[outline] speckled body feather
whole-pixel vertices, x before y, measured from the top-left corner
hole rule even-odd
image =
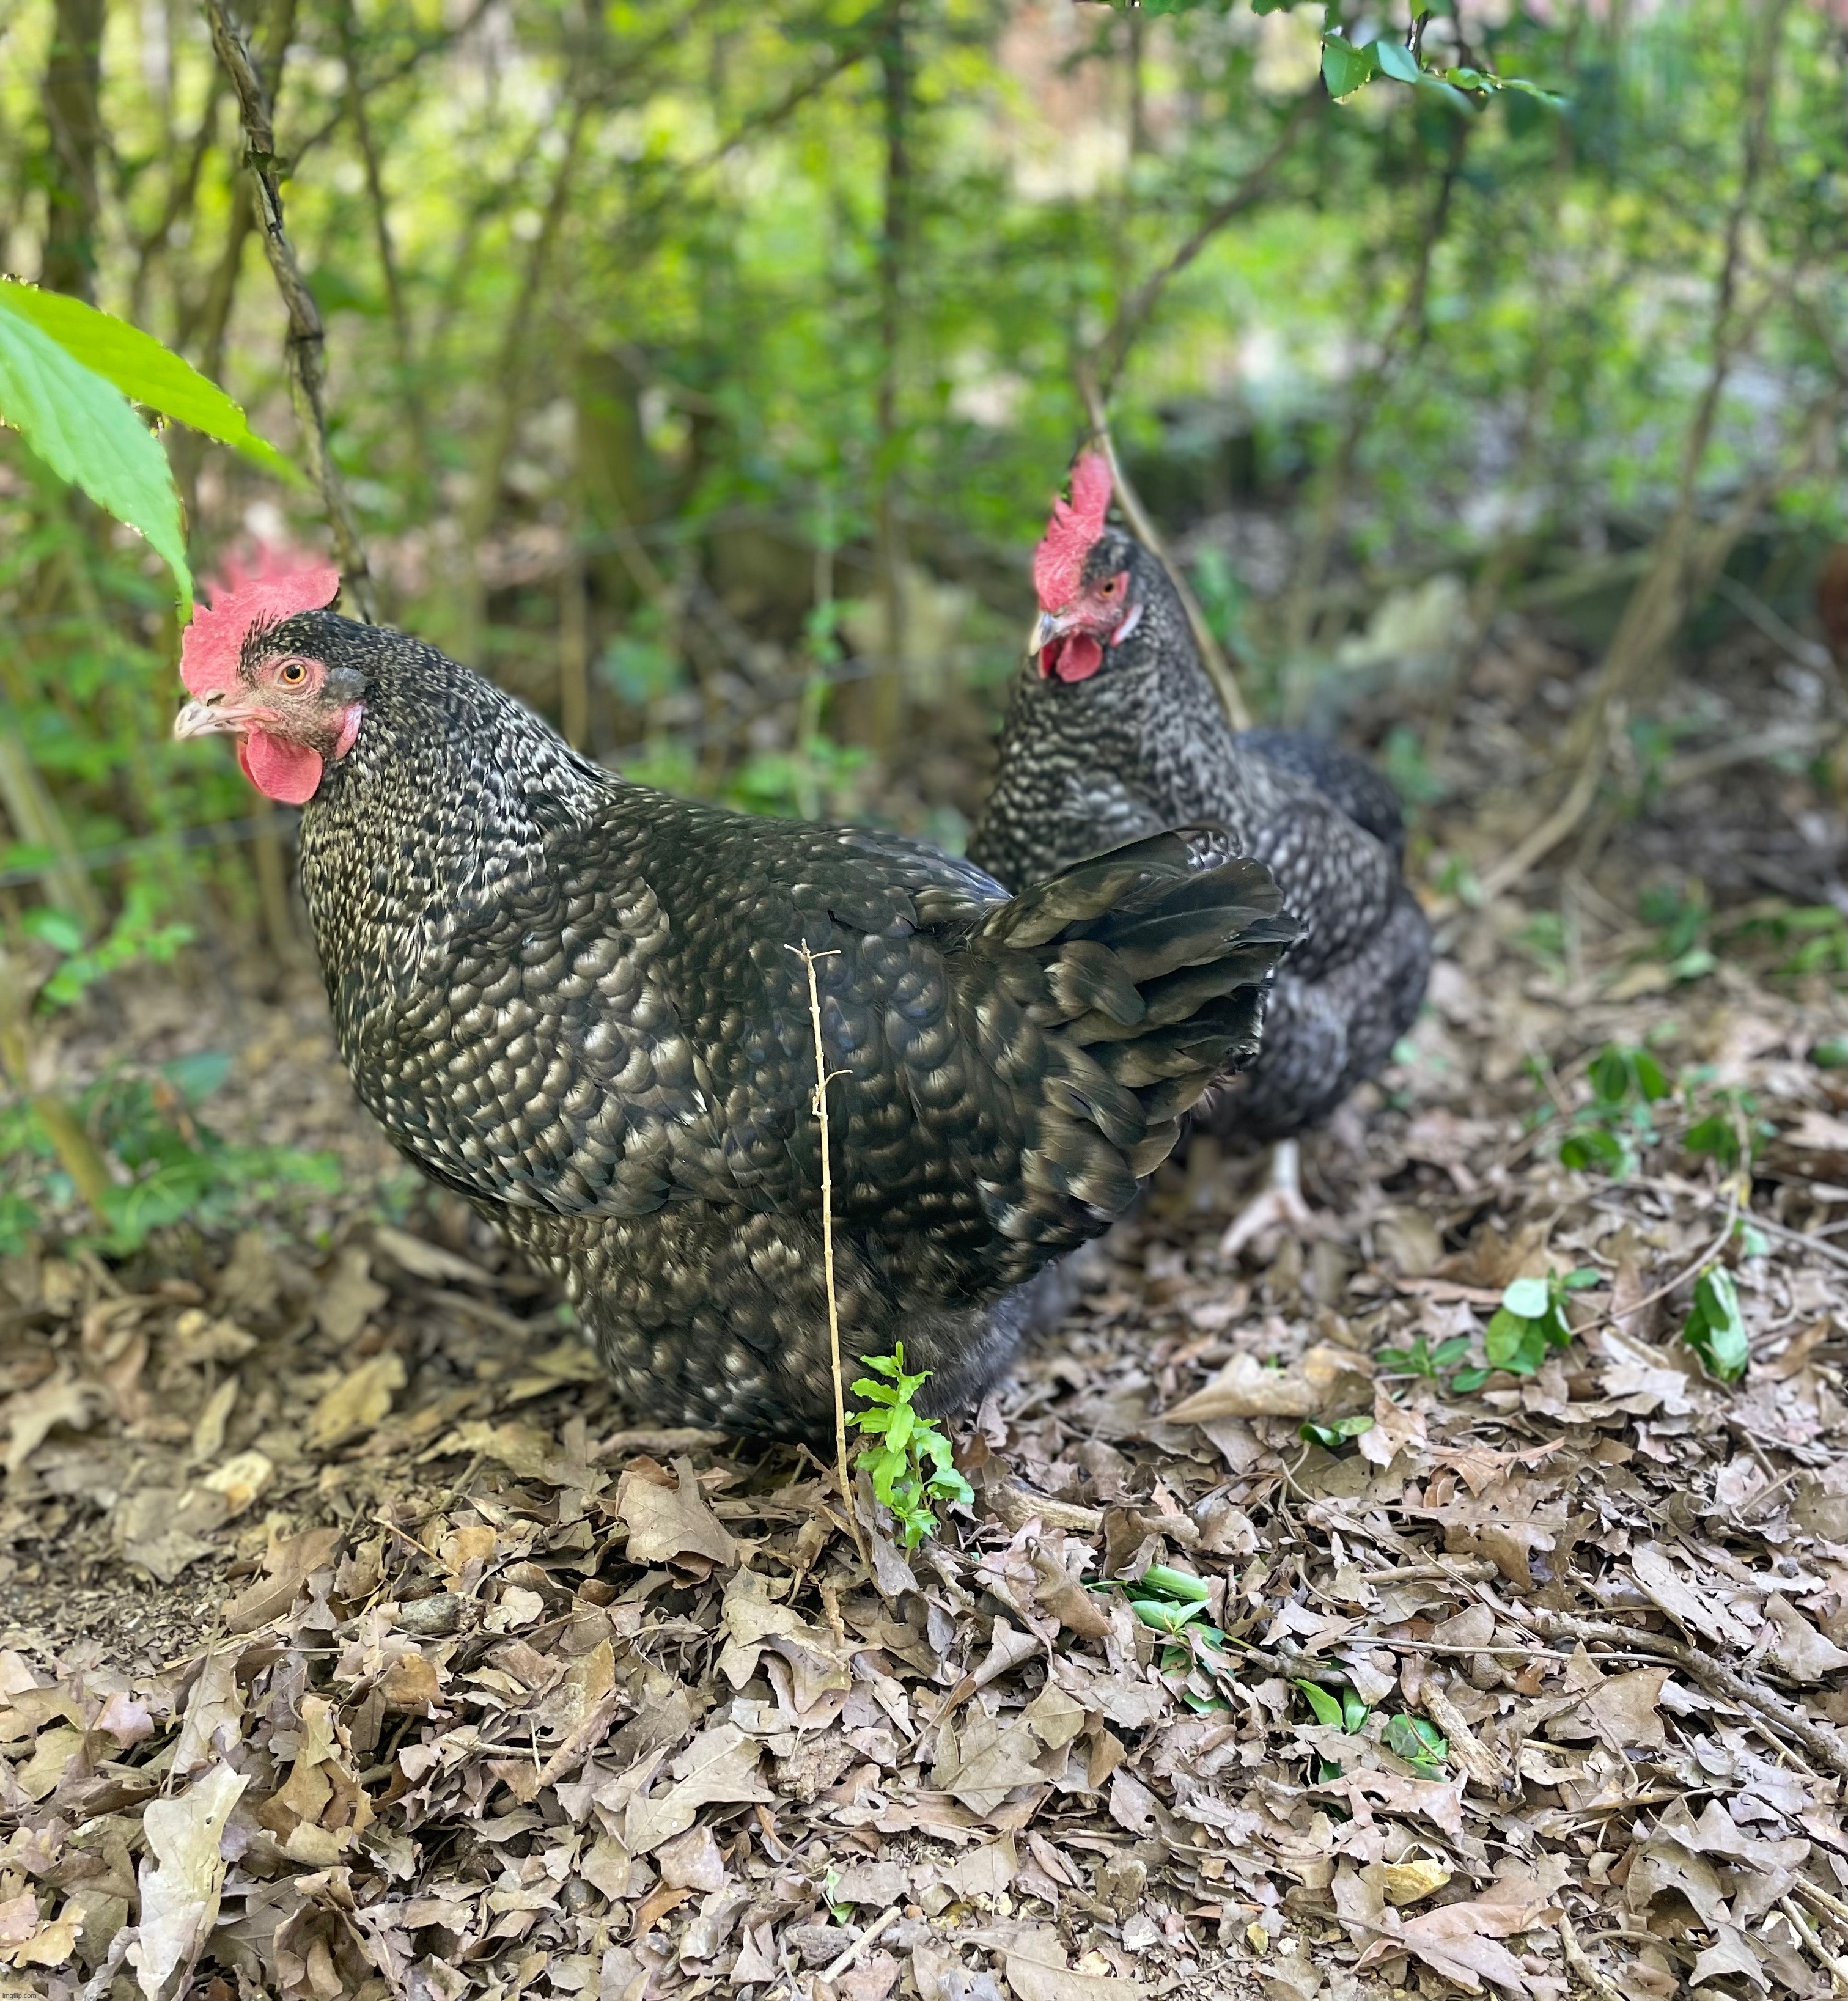
[[[1095,673],[1072,684],[1027,667],[1014,686],[994,786],[969,844],[970,858],[1003,884],[1032,881],[1105,848],[1182,823],[1210,820],[1227,829],[1226,853],[1254,856],[1272,871],[1302,933],[1277,976],[1257,1063],[1214,1100],[1202,1115],[1222,1133],[1264,1141],[1290,1136],[1327,1116],[1349,1091],[1380,1069],[1418,1012],[1429,976],[1430,927],[1402,878],[1403,828],[1391,786],[1365,761],[1317,739],[1283,731],[1232,732],[1207,676],[1179,600],[1161,564],[1129,535],[1105,529],[1085,559],[1082,576],[1090,582],[1126,572],[1142,615]]]
[[[832,1433],[810,1023],[800,944],[816,952],[830,1072],[839,1288],[852,1355],[905,1345],[909,1364],[934,1370],[928,1405],[946,1411],[978,1394],[1005,1366],[1047,1268],[1125,1210],[1215,1073],[1253,1054],[1263,987],[1291,933],[1267,872],[1244,861],[1202,875],[1171,837],[1089,865],[1012,901],[975,868],[895,836],[743,816],[628,784],[577,757],[541,722],[475,675],[409,639],[312,612],[252,639],[364,677],[364,721],[304,812],[301,872],[341,1048],[361,1098],[402,1150],[563,1278],[607,1365],[635,1403],[656,1419],[813,1439]]]

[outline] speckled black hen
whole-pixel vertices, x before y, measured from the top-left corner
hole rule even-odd
[[[301,873],[341,1049],[361,1098],[403,1153],[562,1276],[621,1387],[653,1418],[810,1439],[832,1433],[811,1027],[800,945],[816,953],[830,1084],[839,1289],[852,1355],[905,1345],[908,1362],[931,1369],[930,1407],[956,1408],[1006,1367],[1040,1274],[1126,1209],[1212,1077],[1254,1053],[1265,983],[1290,933],[1268,872],[1250,861],[1199,871],[1185,838],[1166,835],[1070,871],[1011,900],[976,869],[900,837],[745,816],[627,783],[577,756],[529,711],[428,646],[324,611],[334,579],[304,591],[259,582],[204,614],[189,632],[182,734],[231,730],[254,782],[303,802]]]
[[[1220,1131],[1259,1140],[1286,1140],[1327,1116],[1348,1093],[1381,1067],[1420,1007],[1430,970],[1430,927],[1402,876],[1403,826],[1392,787],[1365,761],[1324,740],[1285,731],[1232,732],[1207,675],[1178,597],[1162,564],[1135,538],[1105,522],[1111,476],[1102,458],[1087,454],[1074,468],[1072,501],[1059,503],[1035,562],[1042,614],[1028,663],[1014,685],[994,785],[970,841],[970,858],[1003,883],[1029,882],[1106,847],[1177,824],[1209,820],[1226,828],[1228,853],[1256,857],[1272,870],[1300,934],[1278,976],[1258,1061],[1203,1115]]]

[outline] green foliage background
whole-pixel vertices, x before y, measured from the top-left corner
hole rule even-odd
[[[762,809],[886,816],[955,843],[1031,607],[1026,558],[1084,422],[1075,364],[1101,366],[1126,463],[1168,531],[1193,531],[1193,582],[1262,711],[1298,712],[1341,680],[1335,656],[1390,593],[1455,572],[1478,634],[1508,593],[1644,551],[1685,492],[1701,522],[1752,496],[1759,590],[1798,623],[1821,545],[1844,527],[1839,437],[1848,367],[1848,146],[1840,9],[1823,0],[1459,0],[1432,9],[1178,0],[1137,8],[1032,0],[265,0],[244,23],[273,99],[288,228],[325,323],[330,440],[369,548],[385,614],[475,661],[634,774]],[[214,742],[175,744],[176,593],[155,553],[0,430],[0,932],[45,1009],[183,939],[289,941],[279,823]],[[253,221],[242,130],[201,13],[174,0],[14,0],[0,26],[0,274],[97,305],[159,339],[228,392],[217,434],[162,430],[197,573],[252,536],[328,548],[318,495],[264,461],[264,438],[305,464],[284,368],[285,319]],[[1229,561],[1224,526],[1272,534],[1282,573],[1261,590]],[[1415,806],[1439,788],[1408,730],[1383,750]]]

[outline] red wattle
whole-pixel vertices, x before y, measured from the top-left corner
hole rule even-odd
[[[291,743],[254,729],[238,741],[238,760],[247,778],[260,792],[278,802],[301,806],[311,799],[318,787],[323,769],[322,758],[313,750]]]
[[[1095,673],[1102,665],[1103,649],[1098,641],[1089,633],[1077,632],[1052,644],[1042,653],[1041,671],[1043,677],[1049,670],[1067,684],[1079,682]]]

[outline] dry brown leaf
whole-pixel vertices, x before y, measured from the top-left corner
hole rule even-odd
[[[617,1516],[629,1529],[627,1556],[631,1562],[644,1566],[693,1555],[727,1568],[738,1561],[736,1543],[712,1512],[701,1492],[691,1460],[683,1456],[674,1462],[679,1484],[668,1488],[635,1471],[625,1472],[618,1484],[614,1506]]]
[[[1369,1944],[1355,1962],[1356,1971],[1363,1970],[1401,1951],[1409,1951],[1428,1967],[1472,1992],[1482,1993],[1486,1982],[1518,1997],[1529,1997],[1540,1991],[1521,1962],[1499,1940],[1557,1921],[1557,1909],[1548,1902],[1516,1903],[1471,1900],[1439,1906],[1403,1922]]]
[[[306,1438],[311,1449],[325,1452],[376,1428],[390,1410],[394,1394],[406,1383],[407,1373],[401,1356],[388,1352],[374,1356],[351,1369],[319,1399],[309,1418]]]
[[[136,1938],[127,1954],[146,2001],[169,2001],[216,1922],[225,1867],[220,1846],[226,1822],[249,1781],[224,1766],[215,1766],[177,1797],[149,1801],[142,1822],[148,1854],[139,1872],[141,1911]]]
[[[1371,1363],[1351,1350],[1320,1343],[1306,1351],[1294,1363],[1285,1369],[1267,1367],[1257,1356],[1244,1352],[1234,1355],[1206,1385],[1163,1414],[1163,1422],[1176,1424],[1199,1423],[1226,1418],[1298,1417],[1327,1413],[1342,1386],[1357,1383],[1372,1375]]]
[[[676,1782],[653,1797],[639,1796],[630,1801],[622,1839],[632,1854],[645,1855],[694,1825],[700,1808],[706,1804],[767,1801],[773,1796],[756,1777],[761,1749],[732,1724],[726,1722],[705,1732],[687,1747],[671,1767]]]

